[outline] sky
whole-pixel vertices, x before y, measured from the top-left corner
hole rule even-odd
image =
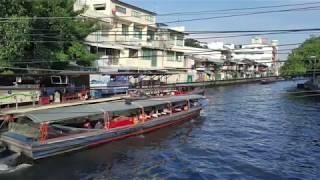
[[[299,11],[263,14],[247,16],[235,17],[188,22],[184,22],[169,24],[171,26],[185,26],[186,31],[203,31],[248,30],[259,30],[282,29],[312,28],[316,28],[320,27],[320,23],[319,19],[320,15],[320,4],[315,5],[306,5],[302,7],[315,7],[319,6],[319,8],[310,11]],[[270,6],[287,4],[291,4],[311,2],[320,2],[320,1],[298,0],[121,0],[145,9],[153,11],[159,14],[163,14],[175,12],[186,12],[219,10],[237,8],[243,8],[263,6]],[[263,35],[264,38],[279,40],[279,44],[300,43],[312,35],[318,35],[320,31],[318,32],[305,32],[275,35]],[[219,16],[224,15],[215,13],[187,16],[157,16],[157,22],[165,22],[177,20],[197,18]],[[222,41],[226,43],[243,44],[250,43],[252,37],[233,37],[235,38],[212,39],[200,40],[202,41],[213,42]],[[283,7],[279,8],[250,10],[251,11],[261,11],[298,8],[296,7]],[[287,46],[278,48],[282,49],[290,49],[298,46]],[[226,36],[224,35],[217,35],[211,34],[205,36]],[[281,55],[282,59],[286,57],[286,55]],[[232,12],[235,14],[239,14],[239,12]],[[196,38],[201,36],[193,36]],[[281,51],[285,53],[289,51]]]

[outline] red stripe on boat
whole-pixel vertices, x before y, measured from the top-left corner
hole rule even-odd
[[[121,136],[120,136],[113,138],[108,139],[101,141],[88,145],[90,147],[92,147],[109,142],[126,138],[132,136],[134,136],[148,132],[161,128],[168,126],[177,124],[184,121],[191,119],[195,115],[190,115],[190,116],[183,118],[179,120],[167,123],[161,124],[157,126],[147,129],[143,130],[128,134]]]

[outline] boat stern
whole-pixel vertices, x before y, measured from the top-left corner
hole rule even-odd
[[[32,139],[12,132],[6,132],[2,134],[0,140],[3,146],[5,146],[8,150],[25,155],[26,156],[33,159],[32,147],[33,141]]]

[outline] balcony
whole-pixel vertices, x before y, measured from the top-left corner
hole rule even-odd
[[[98,22],[102,23],[103,26],[110,28],[112,28],[114,22],[113,18],[109,17],[109,15],[105,13],[101,12],[99,12],[95,10],[88,9],[88,10],[84,11],[86,12],[81,15],[83,17],[88,17],[86,18],[91,19],[98,20]],[[84,7],[82,6],[75,6],[75,8],[80,10]]]
[[[111,67],[118,66],[119,64],[119,57],[117,56],[102,56],[100,59],[96,60],[96,64],[95,62],[97,68],[106,67]]]
[[[125,36],[119,35],[121,36],[116,36],[116,41],[121,44],[129,45],[134,46],[140,46],[149,48],[164,49],[172,48],[174,45],[174,40],[173,42],[164,40],[150,40],[152,39],[147,40],[143,40],[135,37]]]
[[[127,36],[123,35],[119,35],[115,37],[116,41],[121,44],[131,45],[136,46],[141,46],[144,41],[141,39],[134,37]]]

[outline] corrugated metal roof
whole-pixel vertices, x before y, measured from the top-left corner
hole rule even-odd
[[[93,115],[101,114],[104,112],[125,111],[128,110],[138,109],[142,107],[147,107],[160,105],[172,102],[172,103],[186,100],[191,99],[199,99],[204,97],[200,95],[186,95],[184,96],[176,96],[160,98],[154,98],[150,99],[133,101],[131,104],[126,104],[125,101],[109,102],[95,104],[83,105],[68,107],[59,108],[43,110],[36,111],[25,113],[24,115],[29,118],[36,123],[49,122],[49,123],[62,121],[70,119],[78,118]]]

